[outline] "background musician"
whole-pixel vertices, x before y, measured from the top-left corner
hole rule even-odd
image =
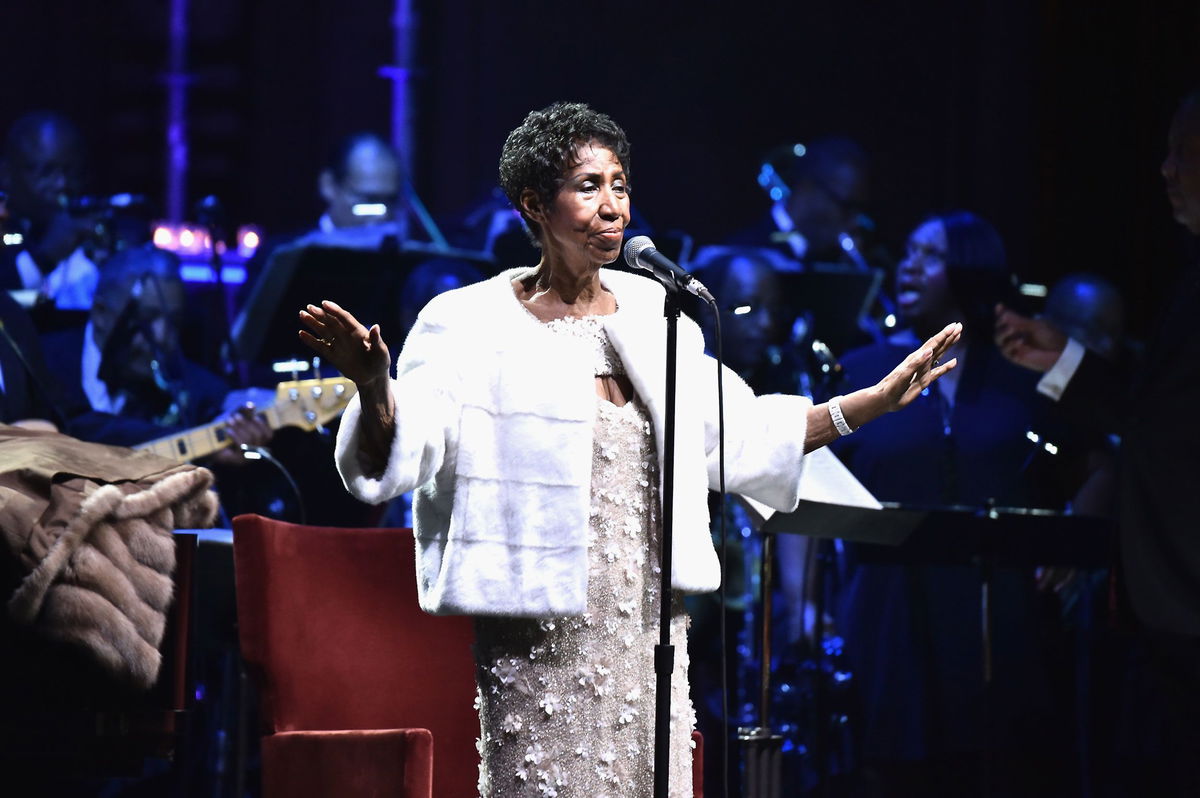
[[[177,257],[161,250],[145,247],[125,250],[104,262],[85,328],[62,331],[45,336],[48,358],[61,365],[60,374],[72,403],[94,410],[72,425],[72,433],[85,440],[131,446],[224,417],[232,443],[259,446],[271,439],[271,430],[247,408],[230,412],[230,389],[221,377],[185,357],[180,347],[180,326],[186,300]],[[242,463],[242,456],[233,446],[212,456],[225,466]]]

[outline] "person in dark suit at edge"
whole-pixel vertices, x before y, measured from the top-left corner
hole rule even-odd
[[[1194,258],[1180,273],[1169,301],[1158,315],[1159,327],[1139,363],[1114,364],[1043,319],[1027,318],[1002,305],[997,307],[995,338],[1003,353],[1012,362],[1044,374],[1036,388],[1071,412],[1092,422],[1098,429],[1120,432],[1117,499],[1121,584],[1136,619],[1163,694],[1164,716],[1159,730],[1165,767],[1142,777],[1164,779],[1157,794],[1200,795],[1200,771],[1194,764],[1200,749],[1200,528],[1197,523],[1197,486],[1200,482],[1200,426],[1193,415],[1200,402],[1200,328],[1194,320],[1200,302],[1200,263]],[[1193,92],[1180,103],[1169,130],[1166,156],[1161,168],[1174,218],[1193,236],[1200,235],[1200,92]]]

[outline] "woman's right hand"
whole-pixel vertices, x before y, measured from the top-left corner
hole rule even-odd
[[[326,300],[319,306],[310,304],[298,314],[301,322],[307,328],[299,331],[299,339],[361,388],[388,380],[390,365],[390,353],[382,338],[378,324],[368,329],[351,314],[332,301]]]
[[[876,391],[883,401],[883,412],[891,412],[904,408],[934,382],[957,365],[957,357],[943,364],[940,359],[959,341],[962,334],[962,323],[950,324],[924,342],[920,348],[910,354],[876,385]]]
[[[324,300],[319,307],[311,304],[299,312],[300,320],[309,330],[299,330],[299,337],[304,343],[333,365],[357,386],[362,408],[361,424],[362,434],[359,441],[359,459],[366,474],[380,475],[386,467],[394,434],[394,399],[388,383],[390,364],[390,353],[382,338],[377,324],[367,329],[351,314],[332,301]]]

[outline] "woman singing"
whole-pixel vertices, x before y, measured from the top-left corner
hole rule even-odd
[[[400,355],[395,379],[389,379],[389,353],[377,325],[367,329],[347,311],[328,301],[300,312],[301,338],[358,385],[358,395],[345,413],[337,446],[338,464],[349,491],[364,501],[379,502],[413,489],[420,604],[431,613],[466,613],[476,617],[482,795],[648,796],[653,787],[654,646],[657,641],[659,540],[665,381],[663,288],[653,280],[601,268],[619,257],[630,214],[630,155],[626,135],[612,120],[582,104],[559,103],[531,114],[507,137],[500,159],[500,184],[525,220],[542,253],[540,262],[440,296],[425,306]],[[905,405],[955,363],[936,361],[958,338],[961,327],[953,323],[934,336],[876,385],[843,397],[835,407],[781,395],[756,397],[733,373],[726,371],[727,487],[784,511],[795,508],[805,453],[828,443],[842,433]],[[686,318],[680,323],[672,585],[672,607],[683,593],[715,590],[721,571],[709,537],[705,492],[716,482],[717,441],[715,371],[696,325]],[[673,681],[670,780],[673,795],[690,795],[689,744],[693,713],[687,697],[685,615],[677,608],[671,630],[676,653]]]

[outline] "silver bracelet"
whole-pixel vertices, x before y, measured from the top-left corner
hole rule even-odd
[[[846,436],[851,434],[855,431],[850,427],[846,421],[841,408],[840,403],[844,397],[839,395],[832,398],[828,401],[828,408],[831,419],[836,429],[840,436]]]

